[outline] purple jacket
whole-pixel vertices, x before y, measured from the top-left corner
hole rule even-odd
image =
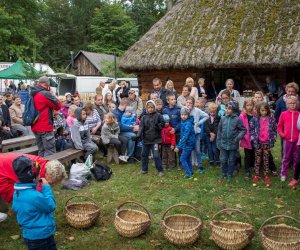
[[[259,144],[259,138],[260,124],[259,117],[255,117],[255,116],[249,121],[250,136],[253,147],[256,148]],[[277,135],[277,126],[275,118],[272,116],[271,115],[268,128],[269,130],[269,138],[268,145],[271,147],[273,147],[275,143]]]

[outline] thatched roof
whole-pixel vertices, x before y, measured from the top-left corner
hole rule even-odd
[[[124,70],[131,72],[154,70],[177,70],[211,68],[256,67],[275,67],[300,65],[300,0],[295,0],[192,0],[181,0],[136,43],[127,51],[118,65]]]

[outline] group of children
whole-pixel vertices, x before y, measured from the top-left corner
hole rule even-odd
[[[297,146],[300,142],[299,136],[300,120],[297,105],[298,100],[296,96],[289,96],[286,101],[288,110],[281,114],[278,125],[268,104],[263,101],[263,92],[257,91],[254,97],[246,99],[240,113],[239,104],[232,97],[230,91],[224,90],[219,101],[208,103],[206,112],[195,106],[195,99],[189,95],[186,99],[186,103],[181,109],[176,106],[176,100],[174,94],[167,95],[167,106],[161,111],[162,119],[157,119],[160,112],[156,110],[154,102],[149,101],[145,104],[147,112],[141,120],[141,125],[138,136],[144,144],[141,174],[146,174],[148,170],[148,155],[152,149],[155,165],[161,177],[164,169],[176,167],[175,153],[179,152],[180,166],[185,172],[185,178],[189,179],[193,178],[193,165],[197,166],[200,174],[205,173],[202,162],[202,151],[200,145],[204,141],[207,147],[209,166],[222,166],[222,174],[220,178],[231,181],[235,170],[239,170],[240,155],[239,151],[240,147],[244,149],[245,161],[245,177],[252,178],[253,182],[257,182],[262,178],[268,187],[270,183],[270,173],[276,176],[277,171],[271,151],[275,144],[278,132],[283,141],[284,154],[282,164],[281,181],[286,181],[289,163],[293,163],[294,176],[288,185],[293,186],[298,183],[299,175],[299,165],[297,161],[300,151]],[[161,148],[162,156],[156,153],[156,148]],[[192,151],[196,156],[195,163],[192,162]]]

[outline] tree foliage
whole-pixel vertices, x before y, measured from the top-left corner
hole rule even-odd
[[[92,33],[92,41],[88,48],[95,52],[100,52],[112,54],[113,53],[120,55],[127,49],[136,41],[137,37],[137,28],[133,20],[128,16],[124,10],[120,5],[116,4],[105,4],[100,8],[96,8],[95,15],[92,21],[91,29]]]

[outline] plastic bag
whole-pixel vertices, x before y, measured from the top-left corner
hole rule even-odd
[[[73,163],[70,170],[70,179],[78,179],[83,178],[81,177],[87,178],[90,174],[89,168],[84,164],[86,163]]]

